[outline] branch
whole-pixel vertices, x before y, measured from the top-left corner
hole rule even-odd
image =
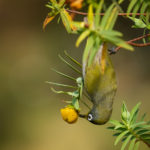
[[[146,16],[148,14],[146,13],[120,13],[117,15],[121,16],[125,16],[129,15],[130,16],[135,15],[139,16],[142,15]],[[75,10],[66,9],[66,11],[72,13],[82,15],[88,15],[88,13],[84,12],[77,11]],[[98,15],[104,16],[105,14],[106,13],[101,13]]]
[[[132,42],[140,40],[149,36],[150,36],[150,34],[145,34],[145,35],[132,39],[127,42]]]
[[[150,144],[142,139],[139,139],[144,143],[149,147],[150,147]]]
[[[114,145],[116,145],[123,140],[121,149],[124,150],[128,144],[130,150],[132,150],[136,148],[136,144],[137,142],[141,142],[145,143],[148,147],[150,147],[150,143],[148,142],[150,134],[150,126],[148,122],[144,121],[145,117],[145,115],[137,121],[137,120],[139,113],[139,107],[141,103],[139,103],[129,112],[124,102],[121,109],[121,121],[115,120],[110,120],[110,122],[113,126],[108,127],[108,128],[116,132],[112,135],[117,137],[116,138]]]
[[[150,43],[139,43],[127,42],[128,43],[133,46],[137,47],[141,47],[150,46]]]
[[[137,41],[150,36],[150,34],[146,34],[146,35],[141,36],[130,40],[126,42],[129,44],[136,47],[141,47],[150,46],[150,43],[134,43],[132,42]],[[109,52],[112,54],[117,52],[121,47],[117,47],[113,50],[111,51],[113,52]]]

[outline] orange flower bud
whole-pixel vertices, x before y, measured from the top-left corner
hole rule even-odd
[[[66,121],[66,122],[72,124],[70,123],[75,123],[76,122],[78,118],[78,114],[75,109],[69,107],[65,107],[67,108],[64,108],[60,110],[63,120]]]
[[[83,0],[76,0],[72,2],[70,6],[71,6],[71,8],[77,9],[81,9],[82,8],[82,4]]]

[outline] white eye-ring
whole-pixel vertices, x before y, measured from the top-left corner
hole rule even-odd
[[[92,114],[89,114],[88,116],[88,120],[91,121],[93,118]]]

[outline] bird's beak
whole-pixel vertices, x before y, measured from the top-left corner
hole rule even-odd
[[[89,114],[79,114],[79,117],[86,119],[87,119],[88,115]]]

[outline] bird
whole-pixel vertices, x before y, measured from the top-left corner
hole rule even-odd
[[[108,50],[107,43],[103,42],[99,47],[98,51],[97,51],[91,64],[89,66],[88,61],[89,61],[89,57],[87,57],[87,59],[83,64],[82,72],[83,76],[84,88],[92,103],[92,107],[90,111],[84,117],[89,121],[94,124],[98,125],[102,125],[108,122],[112,113],[113,106],[113,102],[116,94],[117,88],[117,84],[115,71],[113,66],[112,62],[108,53]],[[90,51],[89,54],[88,56],[90,56]],[[79,117],[83,117],[82,115]]]

